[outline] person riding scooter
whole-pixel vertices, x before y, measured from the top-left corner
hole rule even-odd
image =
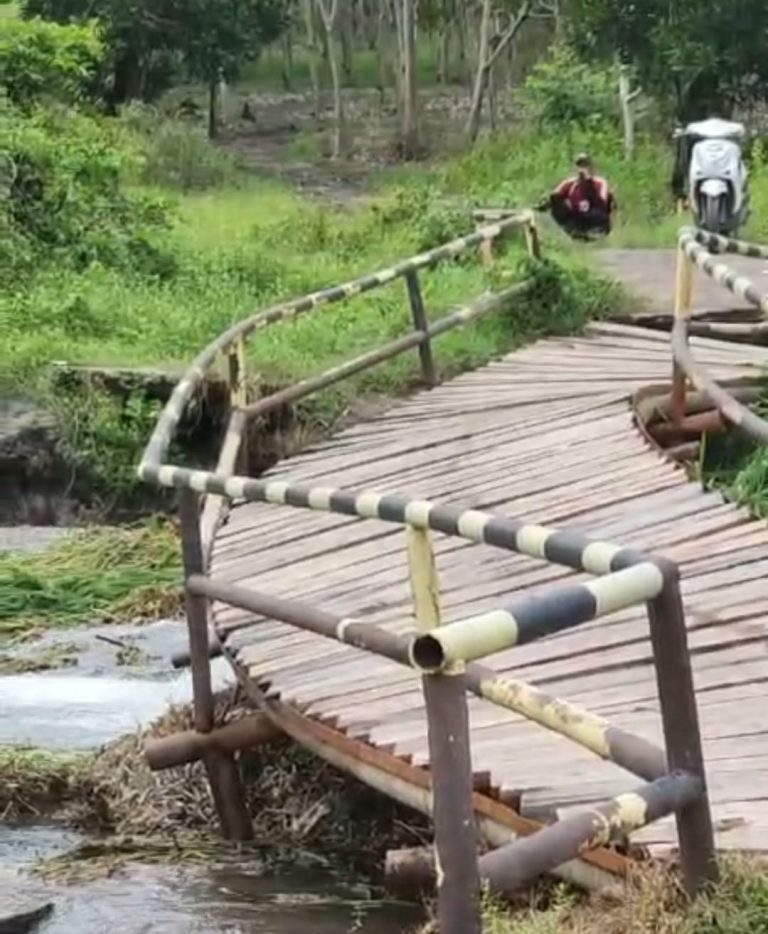
[[[539,209],[549,209],[554,220],[574,239],[589,239],[591,235],[607,235],[611,229],[611,219],[615,206],[615,200],[606,181],[594,173],[592,160],[585,154],[580,154],[575,161],[577,176],[566,179],[539,205]]]

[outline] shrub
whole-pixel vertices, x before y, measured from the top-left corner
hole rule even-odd
[[[50,108],[25,112],[6,106],[0,130],[0,152],[5,153],[3,177],[7,195],[0,204],[0,228],[10,233],[0,246],[0,266],[18,269],[30,263],[47,261],[81,270],[96,262],[108,267],[129,269],[163,278],[172,273],[174,266],[153,240],[153,234],[168,224],[167,205],[150,196],[125,193],[122,179],[139,155],[112,135],[106,122],[73,112]]]
[[[52,99],[71,104],[86,100],[93,92],[97,75],[103,58],[103,47],[96,26],[92,23],[80,25],[61,25],[37,19],[27,21],[9,19],[4,21],[0,36],[0,86],[13,104],[27,107],[43,99]]]
[[[522,93],[523,101],[530,116],[539,123],[555,127],[567,125],[584,128],[615,124],[618,117],[618,106],[614,76],[610,69],[594,67],[581,61],[573,50],[566,45],[560,44],[554,47],[551,57],[537,64],[526,81]]]

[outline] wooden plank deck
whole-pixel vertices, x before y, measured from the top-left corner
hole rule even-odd
[[[669,381],[671,364],[666,334],[615,324],[596,324],[582,337],[539,341],[477,371],[393,406],[390,411],[278,466],[269,473],[303,483],[409,494],[563,527],[667,556],[680,564],[718,845],[723,848],[768,850],[768,733],[763,704],[768,682],[768,529],[746,511],[705,490],[649,445],[634,425],[629,398],[640,387]],[[215,541],[211,577],[395,628],[413,627],[404,530],[385,523],[254,503],[235,505]],[[308,718],[416,765],[429,764],[421,689],[414,673],[384,660],[233,608],[214,606],[214,621],[220,637],[248,670],[252,682]],[[498,654],[488,663],[602,714],[658,743],[662,742],[647,626],[642,610],[632,609],[547,639]],[[475,698],[470,700],[474,766],[479,778],[527,815],[539,818],[637,786],[638,779],[507,711]],[[436,536],[444,615],[448,621],[507,604],[515,591],[539,589],[573,572],[481,545]],[[768,348],[692,339],[696,356],[718,379],[760,375],[768,361]],[[637,835],[658,852],[675,845],[674,824],[666,820]]]

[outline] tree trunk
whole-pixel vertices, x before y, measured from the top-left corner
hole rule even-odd
[[[467,54],[467,16],[462,3],[456,11],[456,34],[458,46],[458,78],[462,84],[468,79]]]
[[[326,0],[317,0],[318,8],[324,28],[325,42],[331,76],[334,106],[334,131],[331,155],[334,160],[340,158],[344,149],[345,140],[344,125],[345,119],[337,54],[334,41],[334,30],[338,19],[339,5],[339,0],[331,0],[330,7],[326,6]]]
[[[439,34],[439,39],[437,73],[437,80],[439,84],[444,85],[448,83],[450,39],[450,34],[448,24],[443,24],[440,29]]]
[[[467,136],[470,144],[474,144],[479,134],[483,104],[490,73],[489,56],[491,16],[491,0],[483,0],[479,37],[478,62],[467,124]]]
[[[401,97],[401,140],[404,158],[409,159],[417,155],[420,145],[420,132],[418,106],[418,94],[416,44],[416,30],[414,0],[397,0],[398,26],[398,44],[400,55]]]
[[[498,58],[515,38],[521,27],[530,15],[532,0],[523,0],[514,18],[503,35],[494,38],[492,43],[490,34],[491,28],[492,0],[483,0],[476,71],[470,111],[467,123],[467,135],[469,143],[473,145],[479,134],[483,104],[492,69]]]
[[[282,82],[285,91],[290,92],[293,86],[292,77],[293,70],[292,47],[292,35],[290,30],[286,29],[281,38],[282,66]]]
[[[340,30],[340,35],[342,58],[342,70],[344,77],[345,83],[350,86],[353,82],[353,28],[351,16],[352,14],[351,4],[347,3],[346,8],[342,11]]]
[[[618,61],[618,88],[623,130],[624,150],[626,159],[632,159],[635,149],[635,118],[630,76],[630,69],[628,65]]]
[[[218,76],[212,76],[209,81],[208,120],[208,138],[213,141],[218,137],[219,131],[219,81]]]
[[[498,122],[497,99],[497,81],[493,68],[490,68],[488,74],[488,93],[489,115],[491,134],[495,134],[497,129]],[[497,37],[496,36],[491,41],[492,44]]]
[[[319,119],[322,108],[321,92],[319,70],[319,53],[315,22],[314,10],[312,4],[312,0],[303,0],[303,7],[307,46],[309,54],[309,70],[313,93],[315,118]]]
[[[375,45],[377,54],[379,102],[380,110],[382,112],[385,104],[386,90],[392,79],[396,85],[396,98],[398,97],[397,86],[397,75],[392,67],[391,56],[391,32],[388,19],[386,2],[381,2],[377,18],[377,39]]]

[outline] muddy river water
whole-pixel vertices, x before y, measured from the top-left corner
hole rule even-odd
[[[414,930],[421,914],[414,906],[393,902],[359,881],[340,878],[318,868],[296,868],[270,876],[251,863],[179,868],[137,865],[108,879],[69,886],[46,882],[24,872],[40,858],[64,853],[83,839],[65,828],[43,824],[0,825],[0,892],[9,891],[54,902],[54,913],[36,929],[45,934],[144,934],[151,931],[166,934],[344,934],[350,932],[385,934]],[[92,749],[153,719],[171,702],[188,701],[191,691],[188,672],[172,672],[169,656],[184,645],[184,630],[179,622],[163,621],[147,626],[91,627],[56,633],[23,651],[37,651],[62,642],[71,643],[78,662],[73,667],[37,673],[0,676],[0,745],[29,745],[60,749]],[[116,648],[104,636],[134,645],[142,650],[142,663],[128,668],[115,666]],[[214,662],[214,679],[222,687],[231,677],[225,661]]]

